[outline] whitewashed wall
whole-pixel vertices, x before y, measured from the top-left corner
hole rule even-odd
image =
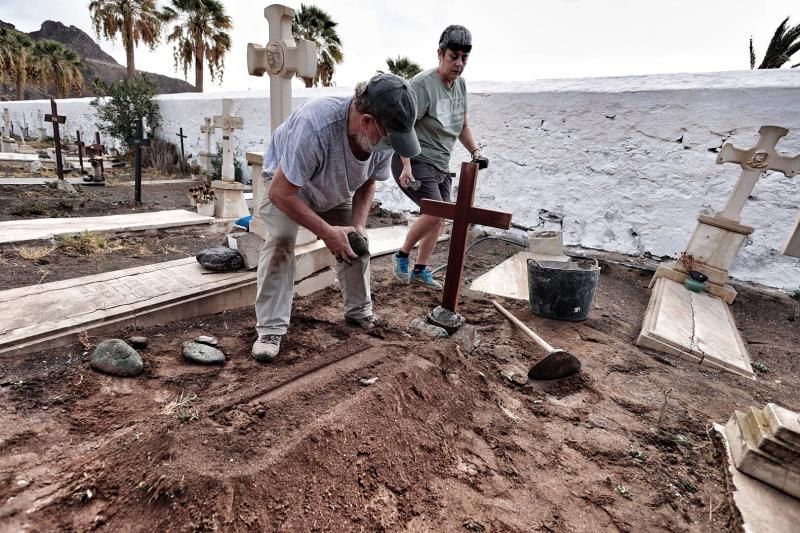
[[[548,215],[562,216],[566,244],[629,254],[675,255],[685,248],[699,214],[722,209],[741,169],[735,165],[715,165],[716,151],[728,139],[744,149],[753,145],[761,124],[779,125],[792,130],[777,147],[788,155],[800,154],[800,69],[782,70],[504,83],[469,83],[469,120],[486,155],[492,160],[489,169],[481,173],[476,202],[479,206],[513,211],[515,223],[537,228]],[[800,260],[779,254],[797,215],[800,202],[800,177],[789,178],[771,171],[759,181],[744,211],[742,222],[757,228],[740,253],[730,273],[735,278],[787,289],[800,288]],[[245,119],[245,129],[237,135],[241,151],[262,151],[269,136],[268,81],[264,79],[265,92],[161,95],[162,136],[175,140],[178,127],[184,127],[187,151],[196,154],[203,148],[202,119],[220,112],[222,96],[235,98],[235,113]],[[92,135],[96,128],[88,98],[59,101],[59,111],[67,116],[70,131],[80,127]],[[377,196],[389,210],[413,208],[392,182],[380,185]],[[16,123],[24,113],[29,124],[35,123],[35,109],[50,109],[45,101],[7,102]],[[351,88],[295,90],[295,106],[311,97],[330,94],[347,95]],[[456,172],[467,152],[457,148],[450,168]]]

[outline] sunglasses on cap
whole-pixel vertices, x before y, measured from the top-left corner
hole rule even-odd
[[[445,44],[444,48],[449,49],[453,51],[466,53],[470,53],[473,45],[465,45],[449,41]]]

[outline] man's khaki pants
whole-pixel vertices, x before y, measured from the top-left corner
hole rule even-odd
[[[295,244],[299,226],[267,199],[266,189],[259,207],[259,213],[267,228],[268,235],[259,256],[257,292],[255,305],[258,335],[285,335],[289,327],[294,290],[295,261],[294,256]],[[348,264],[338,261],[334,268],[337,275],[344,302],[345,316],[355,319],[360,319],[372,315],[372,304],[370,292],[370,255],[366,254]],[[327,223],[334,226],[351,226],[352,203],[349,201],[326,212],[316,213]]]

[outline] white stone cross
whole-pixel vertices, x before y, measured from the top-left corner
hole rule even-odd
[[[775,150],[776,143],[788,133],[787,129],[777,126],[762,126],[759,131],[760,136],[756,145],[752,149],[744,150],[735,147],[730,143],[725,143],[717,157],[717,165],[729,162],[739,163],[742,168],[742,172],[732,193],[723,211],[719,212],[717,216],[736,222],[740,220],[741,212],[745,203],[759,178],[765,171],[772,170],[781,172],[788,177],[792,177],[800,172],[800,155],[789,157],[778,155]]]
[[[221,177],[222,181],[235,182],[235,176],[233,145],[232,134],[237,129],[242,129],[244,124],[243,118],[232,116],[233,100],[226,97],[223,101],[223,111],[221,116],[213,116],[213,124],[214,128],[220,128],[223,132],[223,139],[222,143],[223,151],[223,157],[221,173]]]
[[[3,125],[3,137],[8,138],[10,137],[10,133],[9,129],[11,120],[9,110],[8,108],[4,108],[3,115],[4,124]]]
[[[284,5],[274,4],[265,8],[264,14],[269,26],[269,43],[264,47],[251,43],[248,44],[248,70],[251,75],[260,76],[267,72],[270,78],[271,132],[275,130],[291,113],[291,80],[296,75],[307,78],[314,78],[317,68],[317,50],[314,42],[303,39],[295,41],[292,34],[292,22],[295,13],[293,9]]]
[[[37,141],[41,141],[45,138],[46,134],[46,130],[43,124],[43,115],[41,109],[37,109],[37,136],[38,134]]]
[[[211,136],[214,131],[212,124],[212,119],[209,117],[204,117],[204,124],[200,126],[201,133],[205,134],[205,153],[200,155],[206,160],[204,165],[207,173],[210,174],[211,170],[210,163],[212,155],[211,152]]]

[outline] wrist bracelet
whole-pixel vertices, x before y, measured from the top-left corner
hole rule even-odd
[[[473,157],[475,152],[480,152],[481,149],[479,148],[477,148],[470,152],[471,157],[472,155]]]

